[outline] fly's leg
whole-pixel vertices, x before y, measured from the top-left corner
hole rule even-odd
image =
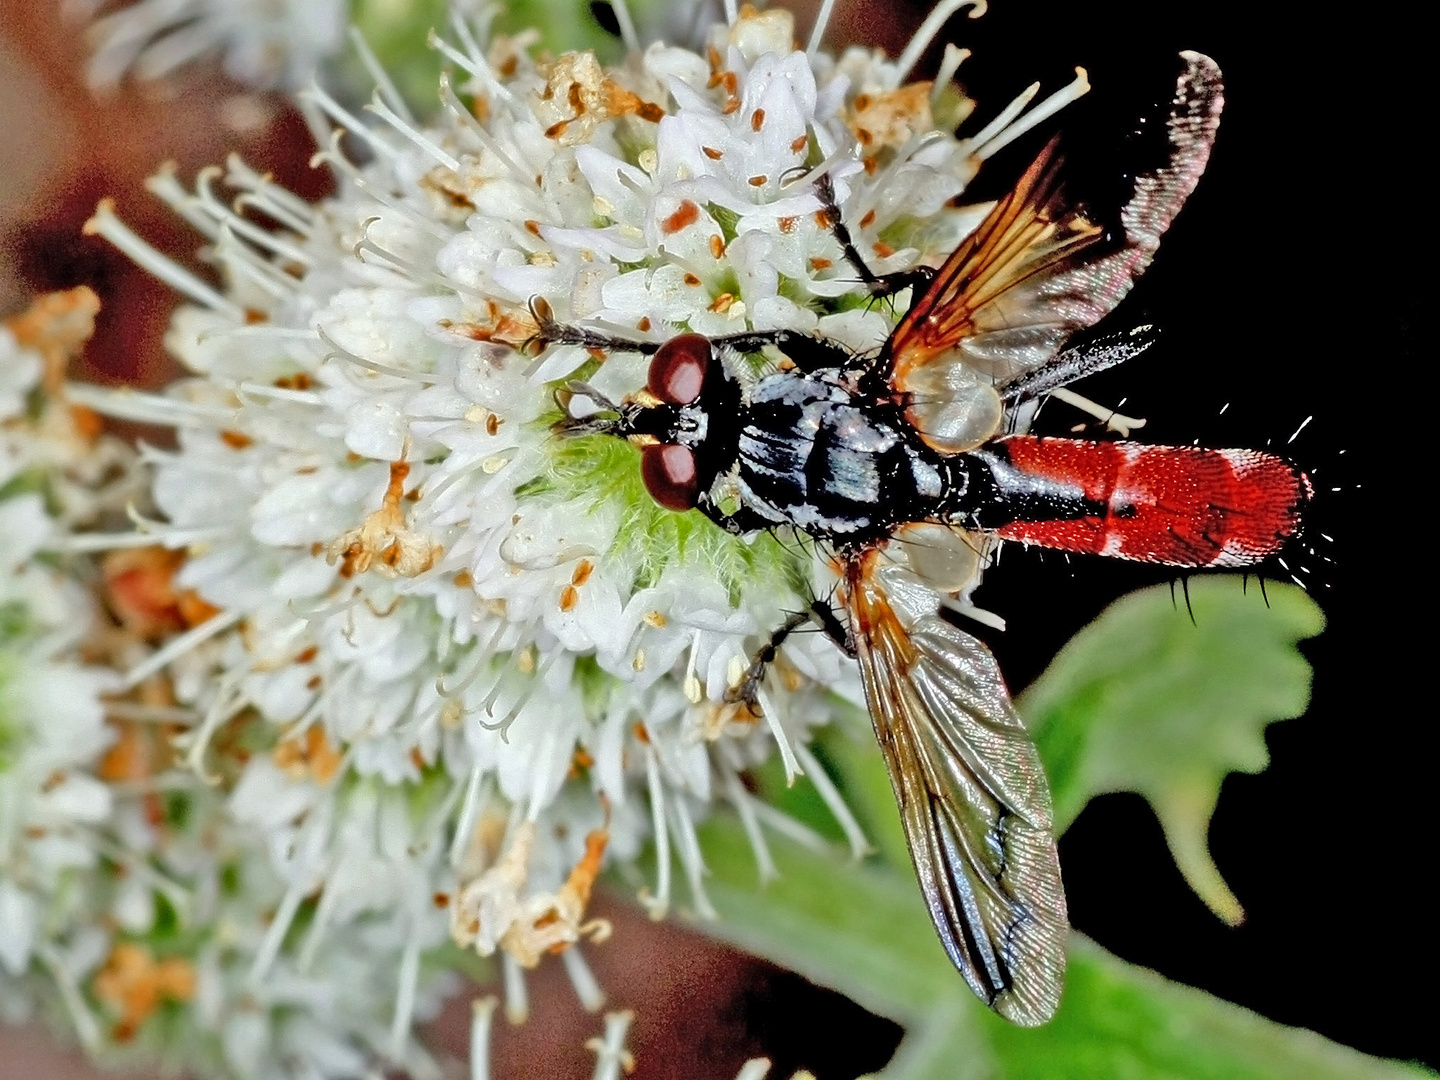
[[[761,352],[766,346],[775,346],[794,362],[797,368],[807,372],[847,365],[853,358],[849,351],[832,341],[799,331],[778,329],[770,331],[751,332],[712,338],[712,344],[728,347],[742,354]],[[531,315],[537,326],[537,333],[527,342],[527,346],[572,345],[605,351],[626,351],[649,355],[656,354],[663,342],[641,341],[607,334],[590,328],[565,324],[555,320],[549,303],[539,296],[530,301]]]
[[[711,339],[713,344],[730,348],[741,354],[759,353],[767,346],[775,346],[804,373],[851,365],[854,358],[849,350],[832,341],[803,332],[781,329],[777,330],[730,335]]]
[[[768,641],[757,653],[738,684],[727,691],[726,700],[732,703],[744,703],[753,714],[759,715],[760,709],[758,698],[759,690],[770,665],[774,662],[780,647],[792,634],[807,622],[813,622],[840,648],[852,657],[857,654],[848,629],[841,621],[828,601],[816,598],[805,611],[793,613],[771,635]]]
[[[921,265],[906,271],[877,275],[870,269],[856,248],[849,230],[844,221],[837,203],[831,178],[825,173],[816,182],[816,190],[825,216],[835,237],[840,244],[846,260],[855,270],[873,297],[886,298],[913,287],[917,298],[934,277],[935,269]]]
[[[749,507],[742,505],[732,512],[726,513],[707,492],[701,492],[696,507],[715,523],[728,532],[738,536],[742,536],[776,526],[776,521],[763,516]]]
[[[1126,437],[1131,429],[1143,426],[1146,421],[1121,415],[1065,388],[1070,383],[1114,366],[1142,353],[1159,339],[1158,327],[1143,325],[1129,330],[1103,336],[1078,347],[1067,349],[1003,387],[1001,394],[1006,405],[1012,407],[1040,396],[1048,394],[1103,421],[1108,428]]]
[[[531,315],[537,326],[537,333],[525,343],[528,352],[531,346],[572,345],[605,351],[629,351],[647,355],[655,353],[662,343],[650,341],[640,341],[607,334],[593,329],[565,324],[555,320],[549,303],[539,296],[532,298],[529,305]]]

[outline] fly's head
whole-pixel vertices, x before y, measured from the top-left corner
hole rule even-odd
[[[641,449],[641,476],[646,489],[658,504],[674,511],[694,509],[728,463],[718,451],[722,439],[714,438],[715,421],[733,398],[732,410],[739,405],[738,390],[706,336],[689,332],[670,339],[653,354],[646,387],[616,404],[587,384],[571,382],[562,393],[560,402],[567,415],[555,428],[561,436],[604,434],[627,439]],[[576,417],[576,401],[588,401],[595,411]]]

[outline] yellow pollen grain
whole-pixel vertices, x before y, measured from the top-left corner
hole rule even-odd
[[[632,667],[634,671],[639,672],[643,671],[645,666],[645,652],[643,648],[637,648],[632,663]]]
[[[535,671],[537,663],[537,651],[534,645],[530,644],[520,651],[516,659],[516,667],[523,674],[531,674]]]
[[[651,627],[657,629],[662,629],[668,625],[668,619],[663,613],[657,610],[653,610],[646,613],[642,616],[642,620]]]
[[[459,727],[464,717],[464,706],[458,699],[446,700],[440,711],[439,718],[442,726],[447,729],[452,730]]]

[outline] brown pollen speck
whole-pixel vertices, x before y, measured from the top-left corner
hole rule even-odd
[[[696,222],[700,215],[700,208],[693,200],[685,199],[679,205],[675,211],[661,222],[662,232],[669,236]]]
[[[752,131],[758,132],[762,129],[765,117],[765,113],[764,109],[758,108],[752,113],[751,122]]]

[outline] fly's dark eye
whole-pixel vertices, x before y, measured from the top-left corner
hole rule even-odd
[[[699,479],[694,455],[689,448],[675,444],[646,445],[642,450],[641,476],[646,489],[658,504],[668,509],[680,512],[694,508],[697,504],[699,493]]]
[[[699,398],[711,359],[711,346],[709,340],[701,334],[690,333],[678,336],[664,343],[656,352],[651,363],[647,385],[650,392],[661,401],[673,405],[689,405]]]

